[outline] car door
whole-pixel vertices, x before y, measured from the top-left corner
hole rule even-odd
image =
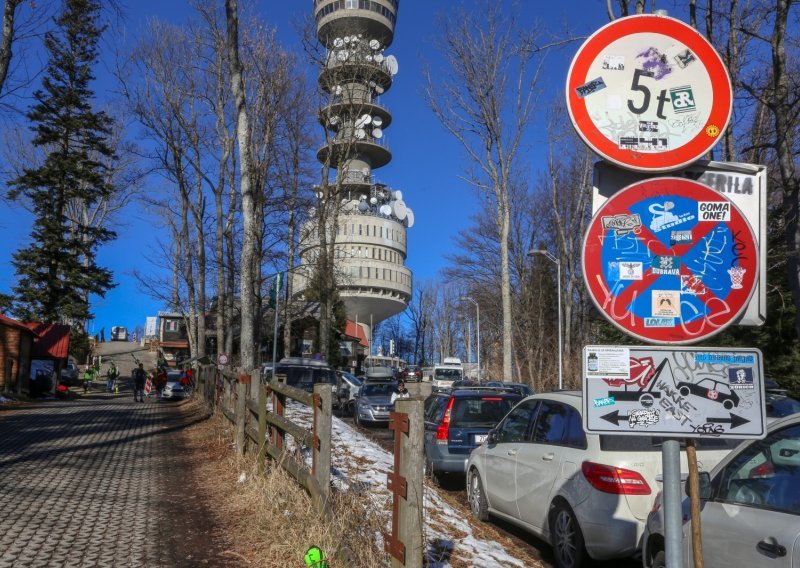
[[[486,485],[485,489],[490,508],[519,519],[519,513],[516,503],[516,497],[514,480],[517,454],[521,446],[527,443],[531,426],[538,407],[538,400],[526,400],[514,407],[496,429],[497,435],[496,443],[487,445],[485,452],[485,463]]]
[[[769,568],[787,568],[800,566],[800,459],[800,423],[774,431],[764,439],[750,444],[714,477],[712,499],[703,503],[702,520],[703,554],[706,568],[726,568],[734,566]]]
[[[437,430],[445,411],[445,407],[449,397],[435,394],[425,400],[424,415],[425,424],[424,437],[424,447],[426,460],[432,459],[433,455],[433,449],[437,442],[436,437]]]
[[[570,421],[575,411],[570,405],[550,400],[542,400],[528,443],[521,445],[517,457],[515,480],[517,502],[521,520],[541,531],[545,525],[551,497],[557,482],[561,482],[560,477],[561,465],[569,438],[568,436]]]

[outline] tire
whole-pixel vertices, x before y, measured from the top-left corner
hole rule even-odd
[[[476,518],[481,521],[487,521],[489,517],[488,508],[488,504],[480,475],[474,468],[468,475],[468,482],[467,486],[468,500],[472,514]]]
[[[558,568],[579,568],[585,564],[587,554],[585,548],[584,539],[576,518],[569,506],[564,503],[557,503],[550,512],[550,542],[553,549],[555,564]]]
[[[662,550],[657,552],[653,558],[651,568],[666,568],[665,551]]]

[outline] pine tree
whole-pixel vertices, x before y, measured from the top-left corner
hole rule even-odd
[[[98,24],[100,5],[94,0],[65,0],[62,14],[56,21],[57,29],[45,35],[45,46],[50,56],[41,89],[34,94],[35,102],[27,114],[35,133],[33,144],[46,152],[46,158],[39,167],[24,170],[21,176],[10,182],[9,196],[13,199],[26,198],[35,214],[30,245],[15,252],[12,261],[19,279],[14,290],[16,315],[27,320],[78,323],[90,318],[89,294],[102,296],[114,285],[111,271],[96,264],[97,247],[117,236],[113,231],[68,220],[65,209],[72,200],[82,200],[90,207],[114,191],[106,181],[107,167],[99,160],[114,156],[107,140],[112,128],[112,119],[103,112],[95,112],[92,107],[94,92],[89,85],[95,79],[91,69],[98,56],[97,44],[104,28]]]

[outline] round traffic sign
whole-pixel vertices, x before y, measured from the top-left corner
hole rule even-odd
[[[623,331],[644,341],[667,344],[690,344],[712,336],[731,324],[745,309],[755,288],[758,270],[758,247],[752,229],[739,209],[723,195],[700,183],[682,178],[665,177],[640,181],[623,189],[609,199],[595,214],[584,237],[582,260],[584,279],[593,301],[606,318]]]
[[[636,15],[613,21],[590,36],[575,55],[567,75],[566,92],[567,107],[574,127],[587,145],[604,158],[622,167],[639,171],[658,172],[678,169],[699,159],[713,147],[730,121],[732,110],[732,88],[726,67],[712,45],[697,31],[677,19],[655,15]]]
[[[228,364],[228,358],[227,354],[221,352],[218,356],[218,365],[223,365],[223,366]]]

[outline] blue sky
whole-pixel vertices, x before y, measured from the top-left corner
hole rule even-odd
[[[402,0],[394,43],[387,52],[395,55],[399,62],[399,71],[392,88],[382,99],[393,114],[393,121],[386,133],[394,161],[374,173],[380,180],[403,192],[405,200],[415,213],[416,225],[408,231],[408,264],[417,281],[435,277],[445,263],[445,256],[453,251],[455,234],[469,225],[469,219],[480,205],[477,195],[460,179],[465,158],[461,149],[437,121],[421,98],[423,61],[429,61],[434,67],[441,62],[441,56],[432,49],[437,17],[450,7],[461,4],[461,0]],[[118,286],[93,303],[94,333],[104,327],[108,336],[111,325],[144,326],[146,316],[155,314],[162,306],[139,290],[130,272],[135,268],[145,273],[155,270],[147,259],[157,253],[153,245],[159,232],[157,225],[137,204],[132,204],[115,224],[120,237],[99,252],[99,262],[113,270]],[[96,87],[98,102],[106,101],[114,87],[106,70],[113,65],[111,47],[125,49],[125,38],[136,38],[148,18],[158,18],[180,23],[190,16],[191,10],[184,0],[138,0],[128,2],[124,22],[114,24],[115,28],[124,26],[124,33],[114,30],[104,38],[104,60],[97,70],[98,80]],[[548,33],[564,35],[568,21],[574,35],[588,35],[607,22],[605,0],[570,0],[563,2],[520,0],[522,18],[527,25],[541,22]],[[300,53],[299,40],[292,23],[311,10],[312,0],[252,0],[249,11],[276,28],[287,49]],[[14,271],[10,263],[11,253],[28,240],[30,216],[16,206],[8,205],[0,209],[0,291],[9,292],[14,282]],[[542,119],[551,100],[563,100],[563,86],[569,63],[579,45],[575,43],[549,56],[540,115]],[[544,127],[539,121],[531,128],[526,159],[531,163],[530,175],[534,175],[543,155]],[[137,128],[133,124],[129,135],[137,136]],[[317,74],[309,65],[309,73]]]

